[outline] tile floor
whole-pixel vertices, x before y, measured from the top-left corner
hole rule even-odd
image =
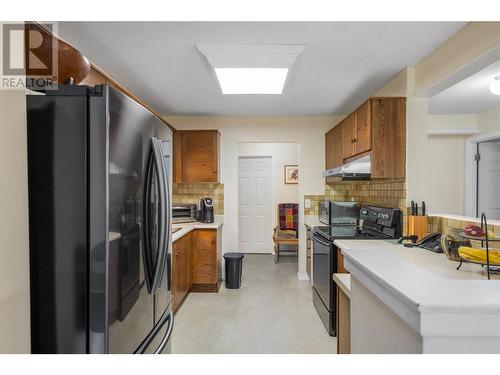
[[[336,339],[328,335],[312,303],[312,294],[310,282],[297,280],[297,258],[285,256],[275,265],[273,255],[263,255],[247,254],[244,259],[242,288],[235,290],[228,290],[222,285],[219,294],[197,293],[190,293],[176,314],[171,353],[336,353]]]

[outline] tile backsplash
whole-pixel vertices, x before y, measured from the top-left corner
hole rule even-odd
[[[216,183],[173,183],[173,203],[194,203],[198,204],[201,198],[206,197],[212,198],[214,203],[214,215],[224,215],[224,185]]]
[[[402,226],[403,232],[406,232],[407,224],[406,187],[404,177],[397,179],[373,179],[365,181],[345,181],[333,182],[325,185],[325,198],[334,201],[356,201],[361,205],[365,205],[369,204],[384,207],[399,208],[403,214],[403,221]]]
[[[309,199],[311,202],[310,208],[306,208],[304,203],[304,215],[316,215],[316,217],[319,213],[319,202],[324,200],[326,196],[322,195],[305,195],[303,200]]]

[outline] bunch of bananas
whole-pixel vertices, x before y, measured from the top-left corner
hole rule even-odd
[[[458,249],[459,254],[463,259],[468,260],[475,262],[482,263],[486,263],[486,249],[481,249],[464,246],[460,246]],[[490,264],[500,265],[500,250],[489,250],[489,258]]]

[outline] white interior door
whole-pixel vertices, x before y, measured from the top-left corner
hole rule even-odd
[[[478,189],[479,195],[478,199],[480,215],[483,211],[489,219],[500,220],[500,142],[485,142],[479,144],[479,152],[481,156],[479,164],[479,170]]]
[[[239,246],[239,250],[243,252],[258,253],[272,253],[272,227],[271,220],[272,212],[271,208],[272,200],[272,168],[271,157],[260,157],[256,158],[246,157],[239,157],[239,221],[238,226]]]

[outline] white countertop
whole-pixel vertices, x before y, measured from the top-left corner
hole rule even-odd
[[[456,220],[463,221],[479,223],[482,222],[480,218],[465,216],[450,214],[437,213],[433,213],[428,215],[428,216],[433,217],[439,217]],[[487,218],[487,221],[488,225],[500,226],[500,221],[491,219],[491,220]]]
[[[444,255],[417,248],[408,248],[380,240],[336,240],[335,244],[340,248],[344,258],[344,266],[352,275],[398,315],[403,320],[423,336],[450,336],[469,335],[500,338],[500,280],[487,280],[479,265],[464,264],[461,270],[456,270],[458,263],[450,261]]]
[[[346,273],[334,273],[333,275],[333,279],[336,283],[348,297],[350,297],[351,283],[351,278],[350,274]]]
[[[176,232],[172,234],[172,242],[174,242],[178,239],[195,229],[218,229],[222,227],[223,223],[223,216],[215,216],[214,223],[205,223],[197,222],[185,223],[181,223],[173,224],[173,228],[182,228]]]
[[[310,227],[311,228],[315,226],[319,226],[324,225],[319,220],[319,219],[318,215],[305,215],[304,218],[304,224]]]

